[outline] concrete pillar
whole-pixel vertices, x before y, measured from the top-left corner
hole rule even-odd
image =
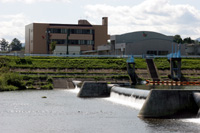
[[[177,73],[179,80],[181,77],[181,60],[182,59],[178,60],[178,64],[176,65],[178,65],[178,69]]]
[[[127,63],[127,71],[131,79],[132,84],[136,84],[137,82],[137,77],[135,71],[135,63],[133,62],[131,63]]]
[[[174,80],[180,80],[181,76],[181,58],[171,58],[170,61],[170,68],[171,78]]]

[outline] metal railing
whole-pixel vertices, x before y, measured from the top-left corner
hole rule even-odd
[[[48,54],[29,54],[13,53],[0,53],[0,56],[15,56],[22,57],[26,56],[29,57],[34,56],[49,57],[106,57],[121,58],[128,58],[132,56],[134,56],[134,58],[167,58],[167,55],[64,55]],[[181,55],[181,58],[200,58],[200,55]]]

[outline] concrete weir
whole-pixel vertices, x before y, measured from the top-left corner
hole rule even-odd
[[[123,95],[128,96],[132,96],[138,98],[142,98],[146,99],[138,115],[138,117],[143,118],[169,118],[167,119],[174,118],[184,118],[197,117],[200,106],[200,90],[182,90],[178,89],[168,90],[156,90],[158,89],[152,90],[142,90],[133,88],[129,88],[114,86],[110,89],[107,84],[107,83],[103,82],[85,81],[82,86],[78,94],[78,97],[86,98],[91,97],[109,97],[111,91]]]
[[[96,82],[90,81],[86,81],[84,82],[83,83],[83,84],[77,96],[80,97],[109,97],[110,95],[110,88],[108,88],[107,83],[103,82]]]
[[[65,78],[55,78],[54,77],[53,82],[54,89],[59,88],[72,89],[73,88],[74,90],[75,86],[74,83],[72,81],[68,80]]]
[[[175,89],[177,90],[151,90],[142,108],[139,113],[138,117],[147,118],[183,118],[196,117],[198,113],[199,109],[199,104],[198,106],[196,101],[198,101],[199,101],[200,97],[199,93],[200,91],[200,90],[181,90]]]
[[[194,92],[193,95],[195,101],[199,108],[200,108],[200,92]]]
[[[127,96],[133,96],[134,97],[146,99],[146,98],[148,95],[150,91],[148,90],[143,90],[132,88],[128,88],[113,86],[115,87],[112,87],[111,91],[113,92]]]

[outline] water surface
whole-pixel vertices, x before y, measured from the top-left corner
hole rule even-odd
[[[0,129],[2,133],[34,133],[38,132],[43,133],[131,133],[135,132],[136,133],[141,132],[139,133],[172,132],[182,133],[185,132],[196,132],[196,133],[200,131],[200,124],[198,124],[199,119],[194,119],[198,122],[194,123],[193,119],[181,119],[178,120],[174,119],[170,120],[166,119],[141,119],[137,117],[137,115],[144,101],[130,97],[126,97],[113,93],[110,98],[104,98],[100,99],[96,98],[91,98],[83,99],[77,97],[77,90],[46,90],[44,91],[27,91],[5,92],[0,92]],[[48,98],[41,98],[45,96]]]

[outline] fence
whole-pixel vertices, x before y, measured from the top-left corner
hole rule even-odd
[[[30,56],[34,56],[49,57],[97,57],[102,58],[100,57],[104,58],[102,57],[119,58],[129,58],[130,56],[134,56],[134,58],[138,58],[136,57],[143,58],[167,58],[167,55],[161,55],[163,56],[157,55],[145,55],[147,54],[143,55],[64,55],[48,54],[29,54],[13,53],[0,53],[0,56],[16,56],[21,57],[28,56],[26,57]],[[187,55],[183,56],[182,54],[181,58],[200,58],[200,54],[199,56]]]

